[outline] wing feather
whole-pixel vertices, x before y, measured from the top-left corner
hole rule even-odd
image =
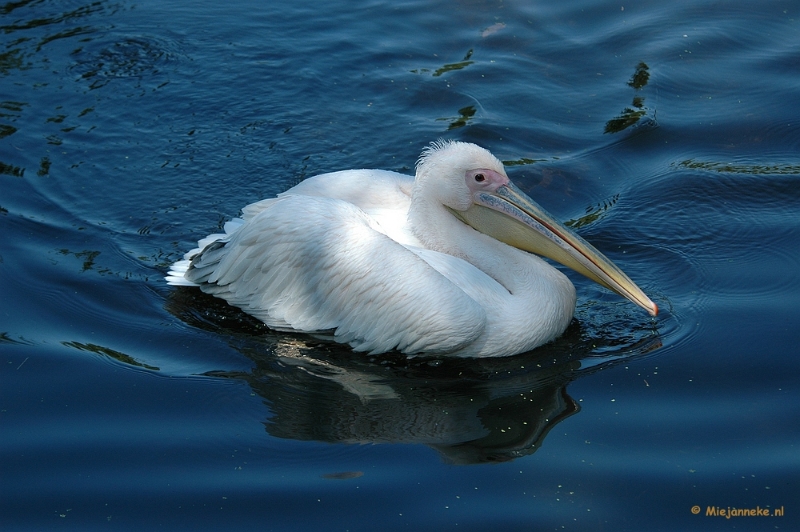
[[[378,353],[395,349],[408,353],[454,351],[473,342],[483,331],[486,315],[479,304],[417,254],[387,236],[365,212],[347,201],[323,197],[287,195],[245,208],[245,222],[234,231],[197,254],[185,274],[187,280],[255,316],[274,328],[313,333],[334,332],[334,340],[352,345],[356,350]]]

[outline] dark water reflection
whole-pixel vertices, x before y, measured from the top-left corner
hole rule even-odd
[[[255,363],[251,371],[208,371],[207,376],[244,380],[265,401],[273,415],[265,424],[269,434],[282,438],[337,443],[416,443],[434,447],[448,463],[465,464],[508,461],[534,453],[542,444],[548,432],[562,421],[580,410],[577,402],[566,392],[569,382],[614,364],[630,361],[662,347],[657,331],[642,328],[627,336],[610,334],[601,324],[591,322],[582,326],[576,320],[558,341],[524,355],[492,359],[408,358],[397,353],[369,357],[336,344],[272,332],[244,313],[196,290],[181,288],[170,296],[168,310],[191,325],[231,337],[230,345]]]

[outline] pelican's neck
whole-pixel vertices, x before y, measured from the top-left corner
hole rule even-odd
[[[531,265],[550,267],[542,261],[479,232],[459,220],[442,204],[412,195],[412,200],[408,215],[409,226],[416,237],[429,249],[464,259],[494,279],[512,293],[518,292],[521,283],[529,284],[528,274],[531,273]]]
[[[461,356],[497,356],[504,353],[521,352],[549,341],[560,335],[569,323],[575,309],[575,290],[568,278],[541,258],[510,246],[477,231],[459,220],[445,206],[413,195],[408,215],[409,228],[426,248],[463,259],[496,281],[503,289],[482,290],[487,286],[479,282],[464,284],[460,287],[483,306],[486,313],[486,329],[480,340],[462,352]]]

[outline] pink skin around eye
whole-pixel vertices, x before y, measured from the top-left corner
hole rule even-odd
[[[471,193],[482,192],[495,192],[499,187],[509,184],[509,178],[493,170],[487,169],[474,169],[466,171],[465,178],[466,183]]]

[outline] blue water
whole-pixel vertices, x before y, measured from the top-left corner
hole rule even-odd
[[[800,300],[800,11],[796,2],[508,2],[231,2],[30,0],[0,4],[0,525],[3,530],[93,529],[428,530],[800,530],[800,375],[798,307]],[[164,284],[166,266],[250,202],[279,193],[312,174],[348,168],[375,167],[410,173],[422,147],[440,137],[481,143],[507,163],[512,179],[558,218],[568,222],[623,268],[662,308],[657,319],[574,274],[579,299],[576,319],[563,338],[534,352],[493,362],[363,356],[303,337],[274,333],[212,298]],[[706,515],[708,507],[783,509],[784,516],[727,518]]]

